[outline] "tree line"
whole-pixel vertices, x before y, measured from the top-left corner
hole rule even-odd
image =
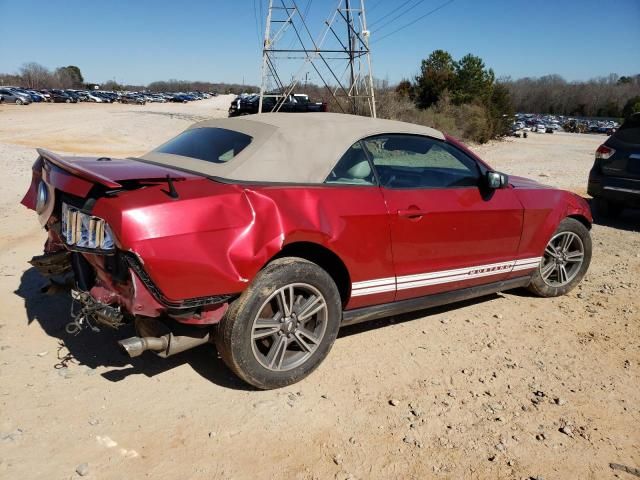
[[[200,91],[237,94],[245,92],[253,93],[259,90],[257,86],[228,83],[199,81],[188,81],[171,79],[167,81],[156,81],[146,85],[140,85],[122,84],[112,80],[99,84],[85,82],[84,78],[79,67],[73,65],[61,67],[52,70],[35,62],[30,62],[22,65],[16,74],[0,74],[0,85],[17,86],[38,90],[55,88],[60,89],[92,89],[97,85],[101,90],[118,91],[141,91],[164,92]]]
[[[35,62],[24,63],[16,74],[6,74],[0,73],[0,85],[18,86],[38,90],[48,88],[84,88],[84,79],[79,67],[73,65],[61,67],[51,70]]]
[[[640,111],[640,75],[630,76],[619,76],[614,73],[608,76],[580,82],[569,82],[559,75],[549,75],[536,78],[524,78],[513,80],[509,78],[501,79],[501,83],[508,89],[515,109],[520,112],[590,117],[626,117],[635,111]]]

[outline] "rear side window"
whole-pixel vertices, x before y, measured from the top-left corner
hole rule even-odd
[[[333,184],[352,185],[375,185],[375,178],[370,163],[361,143],[358,142],[351,147],[347,151],[338,162],[325,181],[325,183]]]
[[[229,161],[237,155],[252,142],[252,137],[243,133],[231,130],[219,128],[195,128],[187,130],[171,140],[154,150],[155,152],[172,154],[184,156],[212,163],[225,163]]]

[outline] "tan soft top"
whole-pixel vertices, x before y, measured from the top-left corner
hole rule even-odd
[[[354,143],[363,138],[378,134],[395,133],[417,134],[443,140],[445,136],[440,132],[428,127],[396,121],[333,113],[265,113],[233,118],[207,120],[195,124],[188,128],[221,128],[238,131],[253,137],[252,142],[236,156],[226,163],[213,163],[183,156],[156,152],[146,153],[141,159],[206,175],[231,180],[252,182],[323,183],[339,159]]]

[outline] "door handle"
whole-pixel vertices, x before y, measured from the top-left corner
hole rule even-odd
[[[397,211],[397,215],[401,217],[412,219],[419,219],[428,213],[427,211],[419,209],[418,207],[410,207],[406,209],[401,209]]]

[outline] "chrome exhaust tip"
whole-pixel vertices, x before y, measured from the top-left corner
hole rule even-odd
[[[164,337],[132,337],[118,341],[118,344],[123,351],[131,358],[137,357],[147,350],[160,351],[166,350],[169,342],[168,338]]]

